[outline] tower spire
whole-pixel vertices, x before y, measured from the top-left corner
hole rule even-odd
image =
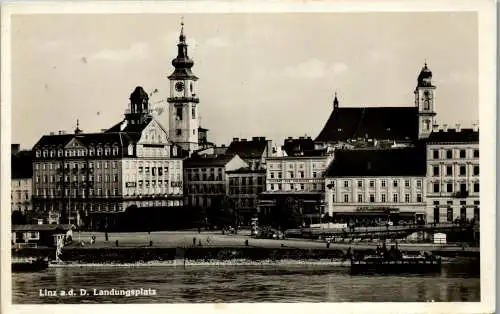
[[[333,102],[334,110],[337,109],[338,109],[339,103],[337,96],[337,91],[335,91],[334,94],[334,98]]]
[[[77,119],[76,122],[76,128],[74,132],[76,134],[78,134],[82,132],[82,131],[79,127],[79,119]]]
[[[181,43],[185,43],[184,26],[184,18],[185,17],[181,16],[181,24],[180,22],[181,28],[180,33],[179,40]]]

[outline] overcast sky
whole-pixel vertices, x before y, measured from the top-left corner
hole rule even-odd
[[[227,144],[234,137],[266,136],[281,145],[287,136],[317,136],[331,112],[334,91],[338,92],[341,106],[412,106],[417,76],[425,60],[433,72],[436,91],[437,120],[441,124],[469,126],[478,119],[478,30],[476,13],[348,13],[186,14],[184,19],[190,57],[195,61],[193,72],[199,77],[198,88],[202,126],[209,129],[209,139],[219,144]],[[158,89],[151,101],[159,101],[167,97],[169,83],[166,77],[174,70],[170,62],[176,55],[181,15],[156,14],[128,15],[18,15],[12,17],[12,141],[30,149],[42,135],[59,130],[73,131],[76,119],[80,119],[80,128],[87,132],[108,128],[122,119],[130,94],[138,84],[148,92]],[[168,128],[168,120],[164,114],[158,118]]]

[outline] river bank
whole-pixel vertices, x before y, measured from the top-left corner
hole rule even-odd
[[[256,265],[273,263],[318,264],[332,264],[332,261],[345,261],[350,257],[348,250],[333,248],[319,248],[305,249],[284,247],[276,248],[248,247],[194,247],[161,248],[155,247],[120,247],[98,248],[87,247],[83,248],[73,247],[63,248],[61,258],[65,262],[90,265],[117,264],[129,265],[162,263],[166,265],[184,263],[191,265],[214,265],[247,264]],[[452,251],[448,250],[442,251],[437,250],[428,252],[441,257],[444,262],[459,263],[479,262],[479,252],[463,251],[458,250]],[[46,257],[51,260],[55,260],[55,250],[51,248],[27,248],[12,250],[12,255],[18,257]],[[360,254],[367,255],[376,253],[373,249],[361,249],[354,247],[350,253],[355,255]],[[416,255],[421,252],[408,249],[403,251],[410,255]]]

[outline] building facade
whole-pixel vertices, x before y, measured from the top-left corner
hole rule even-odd
[[[31,151],[19,151],[19,144],[13,144],[11,151],[11,211],[19,211],[23,213],[32,210],[32,178],[33,174],[32,167],[33,156]]]
[[[257,216],[258,198],[259,194],[265,191],[266,181],[266,169],[252,169],[248,167],[229,171],[227,171],[229,185],[228,188],[228,195],[230,204],[230,208],[234,210],[238,223],[246,226],[250,225],[252,218]]]
[[[358,222],[362,221],[372,224],[390,220],[396,224],[400,221],[413,222],[424,219],[426,206],[425,199],[425,186],[424,182],[426,174],[425,159],[425,148],[413,148],[356,150],[336,151],[335,159],[327,170],[325,183],[326,189],[326,201],[329,214],[335,222]]]
[[[266,223],[268,217],[280,217],[284,219],[281,223],[281,227],[294,227],[293,225],[319,222],[325,211],[324,191],[325,193],[324,174],[334,156],[324,151],[314,150],[314,144],[311,138],[301,138],[297,139],[287,138],[283,147],[284,156],[267,158],[266,179],[266,191],[259,195],[259,210],[261,223]],[[289,222],[286,217],[291,215],[298,218]]]
[[[34,145],[35,159],[33,165],[33,200],[35,208],[42,212],[58,212],[62,221],[86,226],[92,228],[98,225],[112,225],[116,223],[116,215],[131,207],[172,206],[181,206],[183,198],[182,191],[182,167],[183,149],[169,142],[167,132],[151,114],[148,102],[148,96],[141,87],[137,87],[131,95],[129,107],[126,111],[124,120],[102,133],[83,133],[78,126],[73,134],[53,134],[44,136]]]
[[[461,129],[457,126],[457,129],[443,129],[432,132],[427,140],[427,221],[431,223],[453,222],[458,218],[462,220],[479,220],[480,183],[479,166],[479,130],[471,129]]]
[[[240,157],[247,163],[248,163],[250,168],[255,170],[260,169],[266,169],[266,158],[272,155],[272,142],[264,137],[252,137],[252,140],[248,140],[245,138],[234,138],[226,150],[226,154],[236,154]]]
[[[229,187],[228,172],[242,168],[248,167],[248,164],[237,155],[220,155],[202,156],[194,155],[184,161],[184,182],[185,202],[187,206],[195,207],[205,210],[215,207],[220,206],[222,201],[227,201],[228,191]]]

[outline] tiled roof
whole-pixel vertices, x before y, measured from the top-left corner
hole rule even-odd
[[[224,167],[230,160],[234,158],[234,154],[229,155],[225,154],[223,155],[212,155],[202,156],[194,155],[191,157],[184,160],[183,165],[184,169],[188,168],[207,167]]]
[[[357,108],[347,107],[341,107],[333,110],[324,127],[316,139],[316,141],[323,142],[334,142],[367,137],[382,140],[380,139],[411,141],[418,139],[418,109],[415,107],[361,107]]]
[[[33,153],[30,151],[21,151],[11,155],[11,179],[25,179],[32,178],[33,172],[32,161],[33,163]]]
[[[65,146],[74,138],[83,143],[83,145],[88,146],[92,144],[96,145],[99,144],[105,145],[106,144],[111,145],[116,144],[121,147],[125,147],[130,143],[136,141],[135,137],[138,135],[136,133],[118,132],[110,132],[106,131],[101,133],[85,133],[75,134],[53,135],[45,135],[35,144],[34,149],[46,147],[48,148],[53,147],[58,148],[62,148]]]
[[[336,151],[334,159],[326,171],[326,177],[362,177],[391,176],[426,176],[426,159],[425,150],[420,146],[415,148],[381,149],[357,150],[340,150]]]
[[[259,137],[261,138],[253,139],[250,141],[242,141],[240,140],[231,142],[226,151],[226,154],[235,154],[239,155],[243,159],[252,159],[261,158],[265,151],[267,147],[268,143],[265,138]]]
[[[459,132],[455,129],[449,129],[445,132],[444,130],[440,130],[436,132],[432,132],[427,139],[427,143],[479,143],[479,131],[475,131],[472,129],[461,129]]]

